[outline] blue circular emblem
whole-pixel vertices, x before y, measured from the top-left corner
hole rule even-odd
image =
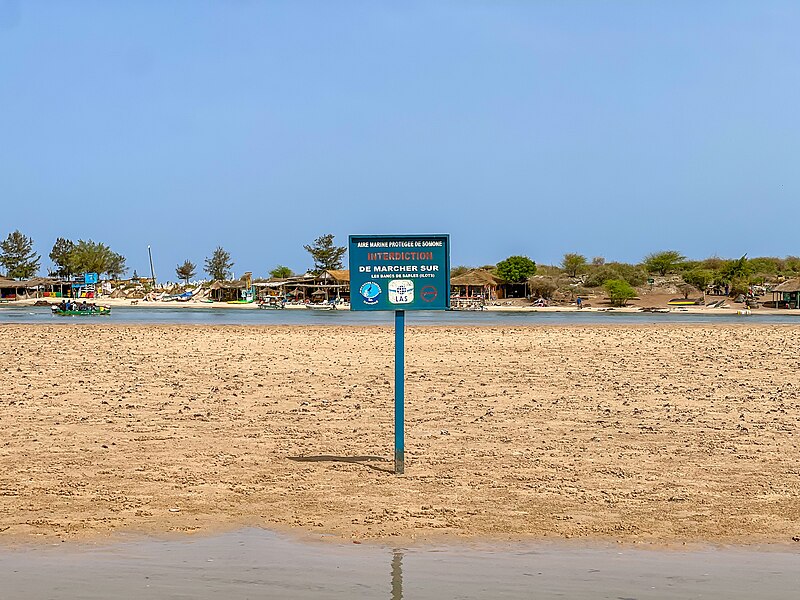
[[[364,283],[360,288],[359,291],[364,300],[364,303],[369,305],[376,304],[382,291],[379,285],[372,281]]]

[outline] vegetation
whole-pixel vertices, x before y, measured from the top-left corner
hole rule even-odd
[[[343,257],[346,252],[346,247],[334,245],[334,234],[326,234],[316,239],[312,245],[304,245],[304,249],[310,253],[314,262],[314,273],[318,274],[326,270],[338,270],[343,268]]]
[[[520,283],[524,282],[530,277],[536,273],[536,263],[526,256],[511,256],[497,264],[496,271],[499,277],[510,283]]]
[[[41,257],[33,251],[33,240],[22,234],[19,230],[14,230],[4,241],[0,242],[0,264],[5,268],[7,277],[14,279],[23,279],[32,277],[38,272]]]
[[[459,265],[451,268],[450,275],[451,279],[461,275],[473,269],[472,268],[464,265]]]
[[[196,265],[187,259],[183,264],[176,267],[176,274],[178,278],[184,280],[187,286],[189,284],[189,280],[196,275]]]
[[[58,238],[55,243],[49,255],[56,268],[50,273],[59,277],[68,278],[76,274],[91,272],[107,275],[112,278],[121,277],[127,270],[125,257],[112,251],[110,247],[102,243],[97,243],[90,240],[79,240],[76,244],[67,238]]]
[[[586,287],[599,287],[604,285],[607,281],[616,279],[625,281],[632,286],[639,286],[644,284],[646,280],[646,274],[640,267],[626,263],[612,262],[594,268],[585,281]]]
[[[689,271],[684,272],[682,276],[684,281],[695,288],[702,291],[706,290],[710,284],[714,281],[714,272],[708,269],[696,268]]]
[[[224,281],[230,276],[234,263],[231,259],[231,255],[219,245],[212,254],[212,256],[205,259],[205,271],[213,280]]]
[[[745,254],[742,257],[736,260],[731,260],[726,262],[719,271],[720,279],[725,282],[731,282],[737,279],[744,279],[752,273]]]
[[[112,251],[107,245],[89,240],[79,240],[68,254],[68,261],[66,267],[72,274],[81,273],[92,273],[105,274],[113,278],[121,277],[127,271],[126,260],[123,256]]]
[[[605,281],[604,288],[609,298],[610,303],[614,306],[625,306],[628,300],[636,297],[637,293],[633,287],[624,280],[612,280]]]
[[[538,276],[532,277],[528,280],[528,285],[530,292],[532,298],[539,298],[551,299],[558,288],[558,281],[551,277],[545,277]]]
[[[71,255],[76,245],[70,240],[59,237],[54,244],[49,256],[56,268],[51,272],[53,276],[64,278],[70,278],[74,273]]]
[[[285,279],[293,276],[294,275],[293,271],[288,266],[279,265],[272,269],[269,273],[270,277],[277,279]]]
[[[686,258],[678,252],[673,250],[668,250],[647,255],[644,260],[644,265],[647,271],[651,273],[656,273],[662,276],[666,275],[677,270],[681,264]]]
[[[561,264],[562,268],[568,276],[574,278],[578,276],[579,274],[584,272],[587,266],[587,260],[585,256],[575,253],[568,253],[564,255]]]

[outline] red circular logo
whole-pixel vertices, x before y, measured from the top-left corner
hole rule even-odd
[[[433,286],[429,285],[422,288],[420,294],[422,299],[426,302],[431,302],[435,300],[438,294],[437,289]]]

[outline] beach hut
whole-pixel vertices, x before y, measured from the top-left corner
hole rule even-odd
[[[473,269],[451,279],[451,298],[460,302],[464,301],[469,302],[483,302],[492,301],[498,299],[498,287],[501,283],[500,279],[486,269]]]
[[[315,277],[313,285],[316,289],[311,296],[319,296],[321,291],[325,299],[334,298],[346,301],[350,300],[350,283],[349,270],[325,270]]]
[[[26,280],[16,280],[0,277],[0,299],[7,300],[47,297],[65,297],[69,295],[70,283],[58,279],[50,278],[33,278]]]
[[[234,281],[214,281],[210,287],[212,300],[220,302],[228,302],[240,300],[241,291],[247,289],[247,285],[245,281],[239,280]]]
[[[772,289],[773,300],[776,308],[785,308],[800,309],[800,278],[796,278],[785,282]]]

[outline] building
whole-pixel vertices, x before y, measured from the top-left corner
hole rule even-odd
[[[503,296],[498,296],[498,289],[502,281],[498,278],[487,269],[473,269],[451,278],[450,284],[451,290],[451,300],[456,303],[471,302],[487,302],[496,300]]]
[[[785,308],[800,309],[800,278],[796,278],[785,282],[772,289],[773,300],[776,308]]]
[[[26,280],[14,280],[0,277],[0,299],[8,301],[12,300],[50,297],[54,298],[59,297],[69,297],[71,288],[71,282],[53,278],[33,278]]]

